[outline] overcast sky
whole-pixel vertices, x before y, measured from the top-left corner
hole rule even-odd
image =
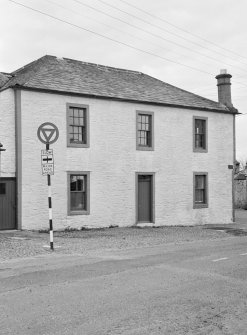
[[[141,71],[176,86],[213,100],[217,100],[217,89],[215,76],[223,69],[227,69],[232,76],[232,98],[234,106],[244,115],[236,117],[237,145],[237,159],[247,159],[247,35],[247,22],[246,18],[247,6],[247,0],[152,0],[35,0],[17,0],[15,1],[49,15],[42,14],[23,7],[8,0],[0,0],[0,29],[1,33],[0,44],[0,71],[11,72],[40,57],[47,54],[111,66]]]

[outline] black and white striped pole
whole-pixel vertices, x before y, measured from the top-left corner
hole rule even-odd
[[[47,174],[48,193],[48,201],[49,219],[49,224],[50,242],[50,249],[53,250],[54,250],[53,241],[53,230],[52,213],[52,200],[51,183],[51,175],[49,174]],[[47,151],[51,148],[49,148],[49,144],[46,144],[46,149]]]
[[[47,175],[48,195],[48,200],[49,222],[49,226],[50,244],[50,248],[53,252],[54,248],[53,235],[53,227],[52,204],[52,200],[51,181],[51,177],[54,173],[53,150],[50,149],[50,144],[55,142],[58,139],[59,133],[58,129],[53,123],[48,122],[41,124],[38,129],[37,134],[38,137],[41,142],[46,144],[46,150],[41,150],[41,156],[42,174]]]

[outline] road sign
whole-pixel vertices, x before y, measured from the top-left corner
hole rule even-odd
[[[41,150],[41,159],[42,175],[54,175],[54,165],[53,150],[51,149],[49,150]]]
[[[50,144],[56,142],[59,136],[58,128],[54,124],[49,122],[45,122],[39,126],[37,131],[37,135],[40,141],[46,145],[46,150],[41,150],[41,160],[42,174],[47,175],[48,193],[49,218],[50,241],[50,246],[51,250],[54,250],[53,241],[53,228],[52,211],[52,207],[51,184],[51,175],[54,175],[54,165],[53,152],[50,148]]]
[[[49,122],[44,122],[46,123],[41,124],[38,129],[37,131],[37,135],[40,141],[45,144],[51,144],[57,141],[59,134],[58,128],[54,124]]]

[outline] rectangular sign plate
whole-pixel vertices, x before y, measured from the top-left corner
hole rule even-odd
[[[41,150],[41,159],[42,175],[54,175],[54,165],[53,150],[51,149],[49,150]]]
[[[54,175],[54,164],[46,164],[42,165],[42,175],[49,175],[47,174],[51,175]]]

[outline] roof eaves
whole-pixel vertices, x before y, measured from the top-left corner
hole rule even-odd
[[[175,89],[176,90],[178,90],[187,94],[192,95],[195,97],[200,98],[198,99],[203,100],[207,102],[214,103],[219,105],[227,110],[228,109],[227,106],[224,105],[218,102],[204,97],[194,93],[181,88],[171,84],[163,82],[162,80],[158,79],[147,74],[143,74],[153,79],[154,80],[159,81],[161,83],[171,87]]]
[[[12,77],[12,74],[11,73],[3,72],[1,70],[0,74],[2,74],[8,77]]]
[[[197,110],[212,112],[222,113],[227,114],[239,114],[235,109],[232,111],[226,107],[225,109],[210,108],[197,106],[182,105],[169,103],[166,103],[151,101],[132,99],[117,97],[108,96],[92,94],[65,91],[55,90],[40,88],[31,87],[31,86],[15,84],[16,85],[10,86],[8,88],[10,87],[14,89],[20,89],[33,91],[45,93],[55,94],[66,95],[79,96],[100,99],[107,100],[119,101],[123,101],[131,103],[139,103],[152,105],[163,106],[178,108]]]
[[[241,173],[238,173],[234,178],[234,180],[246,180],[246,175]]]

